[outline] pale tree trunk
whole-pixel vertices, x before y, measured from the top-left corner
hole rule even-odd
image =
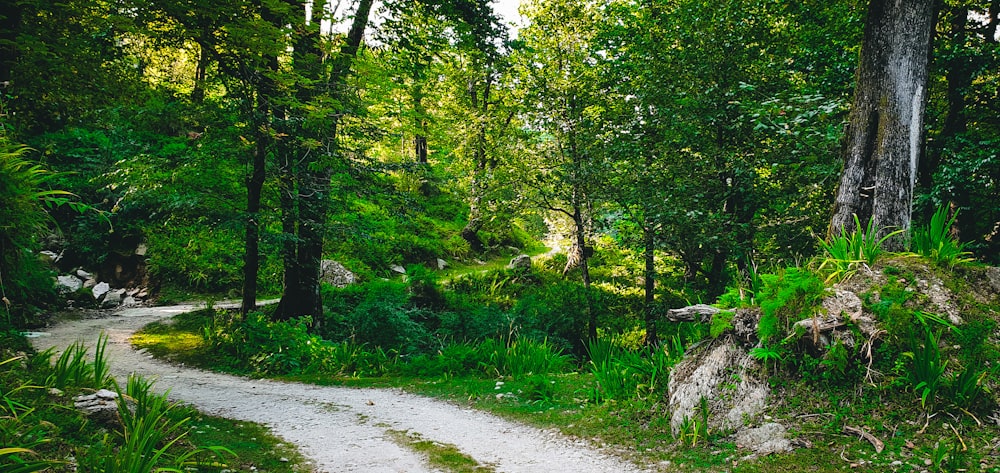
[[[830,232],[836,234],[853,231],[855,214],[864,226],[870,218],[882,235],[898,229],[907,230],[910,225],[913,190],[924,137],[923,123],[927,92],[929,53],[934,14],[934,0],[871,0],[869,5],[854,98],[844,148],[844,169],[836,196]],[[906,237],[900,237],[887,242],[890,249],[902,249]]]

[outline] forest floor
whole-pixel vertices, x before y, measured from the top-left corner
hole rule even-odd
[[[426,456],[407,446],[415,440],[453,448],[483,466],[485,471],[522,472],[619,472],[640,471],[635,465],[594,449],[584,441],[570,438],[552,430],[541,430],[447,402],[412,395],[399,390],[318,386],[238,377],[165,363],[132,348],[128,338],[148,323],[202,307],[189,304],[161,307],[133,308],[61,322],[31,339],[38,350],[54,347],[58,352],[79,341],[94,348],[102,331],[109,336],[107,351],[113,375],[122,382],[131,372],[156,381],[155,389],[168,392],[171,399],[188,404],[208,414],[264,424],[276,434],[296,446],[313,463],[308,467],[317,472],[428,472],[441,471],[429,465]]]

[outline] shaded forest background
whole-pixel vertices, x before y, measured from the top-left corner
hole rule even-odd
[[[841,148],[864,25],[866,2],[686,1],[540,1],[523,5],[525,26],[511,33],[484,0],[355,2],[342,11],[308,10],[296,1],[23,1],[6,7],[0,28],[3,147],[5,162],[2,215],[3,290],[9,316],[29,325],[52,297],[51,275],[35,255],[43,247],[62,254],[62,267],[89,267],[124,284],[147,284],[162,295],[190,292],[243,296],[285,294],[277,319],[323,312],[317,270],[321,258],[337,259],[368,282],[391,276],[393,265],[436,267],[438,258],[458,265],[520,252],[543,252],[543,240],[564,250],[545,264],[565,274],[563,293],[592,335],[600,327],[637,325],[668,308],[714,298],[762,269],[794,264],[813,255],[827,230],[841,165]],[[914,221],[925,221],[942,204],[957,212],[956,234],[979,259],[996,264],[1000,255],[1000,188],[1000,113],[997,35],[1000,1],[938,1],[926,118],[927,138],[917,180]],[[582,286],[585,298],[569,298]],[[36,210],[47,205],[51,220]]]

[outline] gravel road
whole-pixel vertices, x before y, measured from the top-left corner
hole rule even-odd
[[[108,317],[62,322],[32,340],[38,350],[54,347],[60,351],[78,340],[93,348],[102,330],[110,337],[107,349],[113,375],[122,380],[133,372],[156,381],[155,389],[169,392],[172,399],[192,405],[205,413],[265,424],[286,441],[296,445],[319,472],[434,472],[422,456],[394,442],[388,430],[412,432],[424,439],[454,446],[467,455],[499,472],[542,472],[593,473],[641,471],[635,465],[594,450],[584,442],[568,438],[556,432],[538,429],[467,408],[390,389],[363,389],[319,386],[242,378],[164,363],[132,348],[127,340],[133,333],[152,321],[197,309],[196,304],[160,307],[124,309]]]

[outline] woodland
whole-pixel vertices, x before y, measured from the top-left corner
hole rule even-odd
[[[7,0],[0,12],[0,280],[5,345],[22,347],[21,331],[43,327],[67,307],[95,307],[89,289],[59,293],[54,276],[83,268],[120,287],[141,288],[162,304],[186,300],[243,300],[239,312],[207,311],[174,327],[153,327],[147,336],[186,330],[201,342],[193,353],[146,341],[161,356],[254,376],[435,379],[472,378],[524,383],[523,409],[546,408],[576,401],[630,420],[684,448],[731,449],[725,433],[704,416],[661,426],[668,371],[689,350],[740,336],[741,314],[757,311],[746,347],[767,385],[835,393],[809,400],[842,420],[882,401],[903,411],[919,405],[921,434],[934,424],[952,440],[924,439],[912,447],[870,424],[897,451],[926,451],[937,469],[994,468],[987,417],[996,407],[999,288],[988,283],[1000,254],[1000,0],[802,0],[524,0],[519,21],[500,18],[490,0],[361,0],[320,5],[301,0]],[[796,342],[796,322],[818,317],[823,297],[849,288],[880,328],[837,322],[871,341],[854,346],[833,336],[821,347],[818,321],[812,347]],[[16,371],[20,350],[0,349],[6,400],[28,385],[52,383]],[[0,432],[0,465],[31,465],[33,455],[8,451],[27,424],[7,422]],[[947,287],[962,318],[949,318],[921,292],[929,279]],[[358,281],[340,288],[321,281],[325,260],[340,262]],[[571,371],[587,374],[588,393],[562,393],[555,380]],[[547,419],[582,437],[609,426]],[[685,317],[670,311],[702,303],[716,305],[710,317]],[[7,404],[8,419],[28,416],[27,399]],[[648,442],[621,432],[620,443],[643,454]],[[521,253],[532,257],[527,268],[506,265]],[[97,388],[113,382],[93,375],[82,387]],[[833,420],[815,429],[847,429]]]

